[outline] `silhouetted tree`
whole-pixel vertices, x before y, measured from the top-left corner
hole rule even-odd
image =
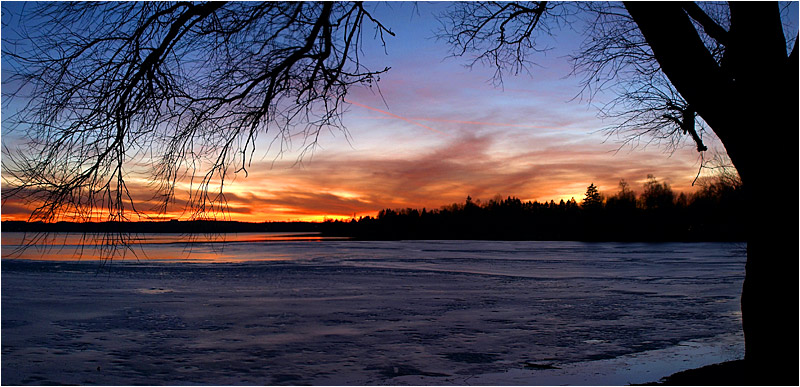
[[[610,209],[616,213],[632,211],[636,209],[636,193],[629,188],[629,184],[623,179],[619,183],[619,190],[617,194],[607,199],[606,207]]]
[[[15,42],[4,36],[4,81],[17,87],[5,97],[30,97],[15,121],[29,131],[31,149],[13,155],[4,149],[5,195],[22,195],[40,201],[31,218],[56,219],[65,214],[89,219],[99,211],[116,220],[124,219],[135,203],[126,185],[129,162],[142,155],[150,162],[154,193],[166,204],[174,199],[176,180],[197,175],[189,201],[198,214],[224,208],[223,186],[227,173],[247,170],[256,136],[272,127],[279,143],[298,135],[312,145],[323,127],[340,127],[339,115],[348,86],[373,83],[383,70],[369,71],[360,64],[358,48],[365,23],[382,36],[392,32],[372,17],[362,3],[160,2],[78,3],[39,3],[20,19],[28,21],[30,34]],[[446,17],[444,35],[459,54],[477,51],[476,61],[497,65],[499,82],[502,68],[516,73],[527,70],[529,53],[543,50],[536,40],[578,17],[589,16],[585,44],[574,58],[576,73],[584,74],[584,88],[592,95],[610,84],[620,97],[602,110],[618,121],[615,131],[637,130],[632,138],[667,139],[691,138],[703,152],[702,128],[710,128],[722,142],[740,177],[747,197],[749,224],[747,275],[742,303],[748,361],[763,369],[792,370],[797,363],[797,353],[774,355],[773,342],[796,342],[797,308],[797,234],[755,206],[772,198],[772,184],[783,176],[796,174],[796,141],[779,138],[798,134],[798,39],[784,36],[778,2],[693,3],[689,2],[561,3],[466,3],[457,4]],[[578,209],[574,199],[560,206],[569,214]],[[771,299],[786,299],[786,307],[773,308]]]
[[[640,198],[641,203],[644,209],[663,211],[672,209],[674,205],[675,195],[668,183],[665,182],[661,183],[651,174],[647,176],[647,180],[643,186],[644,190]]]
[[[322,129],[342,128],[340,118],[347,89],[354,85],[372,85],[387,68],[372,72],[361,64],[359,48],[365,28],[379,39],[394,34],[371,15],[365,3],[325,2],[53,2],[26,4],[19,20],[18,36],[3,35],[3,97],[26,104],[10,117],[4,108],[4,129],[18,127],[28,139],[27,147],[16,152],[3,148],[4,197],[15,195],[33,200],[37,205],[30,219],[57,220],[64,217],[87,220],[99,217],[122,221],[138,211],[127,183],[134,174],[151,182],[153,197],[165,207],[175,199],[176,181],[191,178],[188,206],[200,217],[227,209],[223,189],[226,177],[234,172],[247,172],[258,136],[270,133],[281,150],[298,137],[306,151],[312,149]]]
[[[676,207],[680,209],[686,208],[688,205],[688,198],[686,194],[682,192],[678,194],[674,201],[675,208]]]
[[[587,188],[584,198],[582,202],[582,206],[586,209],[591,209],[595,210],[601,208],[603,204],[602,197],[597,188],[592,182]]]
[[[453,45],[455,55],[475,54],[473,63],[484,62],[497,67],[496,79],[501,80],[502,71],[509,70],[514,74],[527,70],[529,54],[544,50],[539,40],[581,15],[588,16],[585,44],[574,57],[575,73],[584,75],[584,87],[592,96],[597,90],[610,89],[619,96],[603,109],[605,115],[618,119],[616,130],[634,130],[632,139],[667,139],[673,142],[682,135],[690,137],[701,152],[707,149],[702,140],[702,128],[710,128],[721,141],[741,177],[748,204],[744,211],[749,219],[748,258],[742,298],[747,363],[768,377],[774,376],[773,369],[793,370],[798,360],[796,352],[789,357],[776,356],[772,344],[786,340],[796,342],[798,249],[795,230],[771,219],[771,213],[759,210],[758,205],[769,201],[774,183],[790,167],[789,175],[797,175],[798,93],[798,39],[796,33],[785,37],[779,2],[625,2],[621,5],[604,3],[494,2],[472,2],[455,5],[443,16],[445,27],[440,35]],[[781,383],[796,384],[797,374],[779,373]],[[772,307],[772,299],[790,297],[784,306]]]
[[[711,168],[715,171],[714,175],[698,179],[699,190],[690,197],[689,212],[702,221],[697,226],[699,232],[728,232],[730,225],[741,223],[744,217],[741,211],[747,204],[740,180],[734,170],[727,167],[722,159],[716,156]],[[762,211],[775,212],[767,203],[761,203]]]

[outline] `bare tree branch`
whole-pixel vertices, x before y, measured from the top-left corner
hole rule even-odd
[[[706,33],[722,45],[727,45],[729,41],[728,32],[708,15],[703,9],[694,2],[682,2],[681,5],[688,15],[702,26],[705,32]]]
[[[147,176],[160,211],[175,203],[178,183],[189,179],[187,208],[194,217],[225,215],[226,205],[223,189],[227,178],[238,171],[247,174],[259,135],[271,132],[283,151],[299,138],[304,149],[313,149],[322,129],[329,128],[344,130],[340,118],[349,86],[373,84],[388,67],[374,72],[361,66],[358,55],[365,26],[372,26],[381,41],[393,32],[373,17],[363,3],[175,2],[88,3],[41,3],[25,8],[21,37],[4,40],[3,55],[11,71],[3,78],[6,85],[16,87],[4,97],[26,103],[3,124],[26,137],[28,149],[24,152],[3,149],[4,198],[23,195],[36,204],[31,220],[90,219],[126,220],[130,214],[144,215],[137,205],[147,201],[134,197],[128,188],[130,176]]]
[[[574,9],[564,5],[556,5],[544,2],[460,2],[451,7],[440,17],[441,27],[436,37],[450,44],[453,56],[464,56],[470,53],[474,54],[468,66],[473,66],[478,63],[486,64],[495,67],[496,71],[493,79],[496,84],[501,85],[503,70],[509,70],[515,75],[527,71],[531,63],[527,58],[528,53],[546,51],[548,47],[542,47],[539,41],[552,33],[553,29],[563,26]]]
[[[551,35],[551,28],[582,25],[585,38],[580,47],[570,58],[573,65],[572,75],[580,77],[582,88],[579,95],[592,100],[601,93],[615,97],[601,105],[600,116],[613,123],[605,129],[609,136],[621,136],[623,145],[660,143],[672,151],[681,146],[685,137],[691,138],[699,152],[707,149],[702,139],[703,121],[688,109],[688,104],[665,77],[659,63],[635,21],[622,4],[599,2],[560,4],[541,3],[531,4],[480,2],[456,4],[440,18],[444,26],[440,32],[440,38],[450,43],[456,56],[474,55],[469,67],[479,62],[496,68],[494,82],[501,84],[504,70],[516,74],[530,65],[528,54],[542,51],[548,48],[539,46],[535,37]],[[705,23],[715,23],[721,11],[713,6],[706,6],[715,18],[696,5],[687,7]],[[719,44],[709,36],[704,42],[719,60],[722,54]],[[506,31],[509,25],[516,27],[512,31],[523,31],[509,36]],[[523,10],[533,16],[523,20],[519,14]]]

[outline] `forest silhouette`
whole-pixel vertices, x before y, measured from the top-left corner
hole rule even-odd
[[[383,209],[374,218],[369,216],[347,221],[338,220],[325,222],[321,230],[328,235],[349,236],[359,239],[478,239],[501,240],[569,240],[592,241],[745,241],[742,212],[745,199],[740,185],[719,179],[707,183],[693,194],[675,193],[667,182],[660,182],[650,174],[641,194],[637,195],[624,180],[620,182],[620,191],[605,199],[593,183],[588,186],[585,196],[580,202],[574,199],[556,202],[523,201],[515,197],[497,197],[484,202],[467,197],[465,202],[452,204],[438,209]]]
[[[746,200],[739,180],[718,177],[704,181],[698,191],[689,195],[674,192],[669,185],[649,175],[639,195],[624,180],[620,181],[618,192],[605,197],[593,183],[589,185],[583,198],[556,202],[523,201],[516,197],[498,197],[485,201],[467,197],[465,202],[446,205],[438,209],[381,209],[376,217],[368,216],[346,220],[329,220],[322,222],[268,222],[258,223],[211,220],[130,222],[60,222],[52,223],[3,221],[3,231],[104,233],[111,232],[142,233],[208,233],[213,234],[231,232],[317,232],[323,235],[374,240],[425,239],[546,240],[611,241],[745,241],[742,209]]]

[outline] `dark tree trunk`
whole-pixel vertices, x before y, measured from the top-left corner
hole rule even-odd
[[[777,2],[742,3],[731,2],[731,27],[726,36],[727,45],[722,67],[716,63],[705,48],[680,3],[631,2],[625,5],[650,45],[664,72],[676,88],[720,138],[742,179],[748,205],[742,212],[748,226],[746,276],[741,299],[748,379],[744,383],[798,385],[798,213],[795,199],[798,171],[798,69],[796,48],[787,56]]]
[[[781,27],[777,3],[753,4],[731,2],[731,72],[736,79],[738,109],[743,112],[739,127],[730,129],[742,132],[735,145],[744,153],[737,166],[744,182],[749,205],[748,255],[742,299],[743,325],[746,343],[746,361],[758,370],[783,370],[772,383],[797,385],[798,381],[798,269],[797,208],[785,208],[779,213],[767,210],[775,201],[798,203],[794,200],[780,200],[782,194],[794,195],[794,189],[781,189],[788,178],[795,183],[788,187],[795,188],[798,162],[798,69],[795,52],[787,58],[784,38]]]

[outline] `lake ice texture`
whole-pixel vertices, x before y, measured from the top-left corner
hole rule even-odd
[[[73,250],[29,248],[21,254],[11,254],[21,235],[3,232],[2,289],[2,384],[206,385],[604,385],[652,382],[677,371],[743,357],[739,297],[744,274],[746,245],[738,243],[600,243],[520,241],[355,241],[268,234],[240,234],[183,244],[178,237],[150,235],[132,247],[137,253],[101,266],[92,247],[85,247],[80,261],[72,260]],[[59,243],[77,243],[78,237],[68,237]]]

